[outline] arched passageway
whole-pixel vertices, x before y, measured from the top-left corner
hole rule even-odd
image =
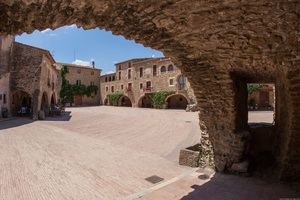
[[[175,95],[170,95],[170,96],[166,98],[167,108],[170,109],[186,109],[187,105],[188,105],[188,101],[186,97],[180,94],[173,94]]]
[[[122,96],[119,101],[119,106],[128,107],[132,107],[132,103],[129,97],[125,96]]]
[[[89,1],[85,0],[73,1],[39,1],[32,3],[22,0],[20,1],[2,1],[0,5],[1,9],[0,34],[16,34],[49,28],[53,29],[66,25],[75,24],[88,29],[100,27],[138,42],[161,51],[166,55],[173,58],[176,64],[188,78],[195,93],[199,109],[200,126],[203,132],[201,142],[203,148],[201,152],[201,165],[208,165],[215,166],[218,171],[223,171],[244,159],[244,151],[248,145],[245,140],[245,130],[239,131],[239,115],[236,102],[237,98],[236,80],[243,78],[247,79],[247,75],[252,73],[256,76],[274,75],[278,89],[278,94],[283,100],[278,100],[276,126],[276,146],[284,147],[276,154],[279,177],[300,179],[300,152],[298,148],[300,144],[299,112],[300,108],[298,90],[300,84],[299,71],[299,19],[299,1],[295,0],[287,1],[255,1],[248,3],[241,1],[228,1],[230,2],[197,0],[187,1],[157,1],[153,3],[149,1],[119,1],[115,0],[107,1]],[[230,75],[235,72],[240,73],[234,78]],[[237,9],[244,11],[237,13]]]
[[[57,104],[56,100],[56,96],[54,92],[51,97],[51,102],[50,103],[51,107]]]
[[[103,104],[107,106],[111,105],[110,104],[109,98],[106,97],[104,100]]]
[[[41,105],[40,110],[44,112],[45,116],[48,116],[49,114],[50,109],[48,100],[48,96],[46,92],[44,92],[42,96],[41,103]]]
[[[30,116],[32,113],[32,97],[27,93],[23,91],[15,91],[12,96],[11,109],[12,115],[17,116]]]
[[[148,95],[145,95],[141,97],[138,103],[138,107],[143,108],[153,108],[153,103],[151,99]]]

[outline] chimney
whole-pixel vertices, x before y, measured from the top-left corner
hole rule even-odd
[[[92,67],[95,68],[95,61],[92,61]]]

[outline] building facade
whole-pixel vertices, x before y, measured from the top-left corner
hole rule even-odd
[[[110,94],[118,92],[123,94],[118,103],[119,106],[153,108],[153,102],[151,101],[150,94],[161,91],[170,92],[171,95],[166,98],[165,107],[168,108],[174,108],[185,109],[187,105],[196,103],[194,95],[189,83],[186,78],[170,59],[166,58],[145,58],[143,59],[134,59],[121,62],[116,64],[116,72],[114,73],[104,75],[100,77],[101,95],[102,104],[107,105],[111,105],[112,103],[109,97]]]
[[[0,119],[2,116],[2,112],[5,108],[10,114],[10,108],[9,104],[10,100],[10,72],[9,67],[10,55],[12,47],[12,45],[14,41],[14,37],[12,36],[9,36],[5,37],[0,37]]]
[[[250,110],[258,110],[256,109],[263,110],[270,110],[275,108],[275,85],[273,84],[260,84],[260,88],[257,90],[248,95],[248,105]]]
[[[32,117],[34,119],[44,119],[50,112],[53,106],[58,103],[58,96],[60,88],[59,75],[57,68],[56,70],[55,62],[49,51],[31,46],[15,42],[13,37],[0,38],[2,44],[1,51],[1,69],[6,69],[1,72],[0,84],[2,96],[1,107],[7,109],[10,115],[15,116],[19,115]]]
[[[74,106],[95,106],[100,105],[100,78],[101,70],[97,68],[93,67],[77,65],[73,64],[68,64],[60,63],[59,65],[67,67],[68,72],[66,75],[66,79],[70,84],[75,85],[96,86],[98,88],[96,92],[91,93],[91,96],[83,95],[78,95],[74,96],[73,103]]]

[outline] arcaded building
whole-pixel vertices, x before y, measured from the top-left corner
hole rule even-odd
[[[100,77],[101,94],[102,104],[107,105],[111,105],[112,103],[107,95],[118,92],[123,94],[118,103],[119,106],[153,108],[153,104],[149,94],[161,91],[167,91],[171,93],[165,100],[165,108],[170,108],[185,109],[187,105],[196,103],[195,97],[187,79],[169,58],[142,58],[140,59],[133,59],[122,62],[116,64],[116,72],[114,73],[104,75]]]
[[[1,107],[8,109],[10,115],[15,116],[20,115],[31,117],[34,119],[42,119],[50,113],[51,107],[58,103],[58,98],[60,87],[59,74],[57,68],[56,70],[55,62],[49,51],[35,47],[19,43],[14,41],[15,38],[7,37],[0,39],[5,46],[1,49],[1,57],[2,69],[6,69],[1,74],[1,90],[2,96]]]
[[[97,88],[96,92],[93,92],[90,96],[84,95],[78,95],[74,96],[73,103],[74,106],[95,106],[100,105],[100,78],[101,70],[97,68],[95,68],[94,63],[92,67],[79,65],[71,64],[60,63],[59,65],[67,67],[66,79],[70,84],[75,85],[96,86],[97,86]]]

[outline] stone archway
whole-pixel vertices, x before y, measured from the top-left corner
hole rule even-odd
[[[45,91],[42,95],[40,107],[40,111],[44,112],[45,116],[48,116],[49,115],[50,107],[48,100],[48,96],[46,92]]]
[[[57,104],[56,99],[56,95],[54,92],[51,96],[51,100],[50,103],[51,107]]]
[[[300,178],[300,153],[297,149],[300,145],[299,135],[300,131],[297,112],[300,100],[297,94],[297,84],[300,84],[300,79],[294,78],[299,72],[299,14],[299,1],[295,0],[287,1],[258,1],[248,2],[244,1],[212,2],[198,0],[190,1],[142,1],[118,0],[106,1],[102,0],[96,1],[81,0],[77,1],[54,1],[41,1],[32,3],[28,1],[1,1],[0,34],[16,34],[26,32],[32,32],[36,29],[57,28],[65,25],[76,24],[87,29],[100,27],[153,48],[160,50],[178,66],[188,78],[194,91],[199,107],[200,126],[202,133],[202,156],[200,160],[203,165],[214,165],[218,171],[224,171],[234,163],[241,162],[247,145],[244,139],[244,133],[237,130],[239,116],[235,99],[237,90],[236,83],[231,76],[231,72],[242,72],[256,74],[275,74],[279,94],[285,94],[289,104],[279,101],[278,122],[277,132],[281,132],[276,136],[279,144],[285,147],[278,153],[279,177],[289,177]]]
[[[166,99],[166,104],[168,109],[186,109],[186,108],[188,104],[188,100],[184,95],[180,94],[175,94],[168,96]]]
[[[23,115],[30,116],[32,113],[32,96],[26,92],[24,91],[16,91],[12,93],[11,109],[12,115],[17,116],[15,115],[20,115],[25,116]]]
[[[141,97],[140,98],[138,102],[138,107],[143,108],[153,108],[153,104],[151,98],[147,95],[145,95]]]
[[[122,96],[119,100],[119,106],[128,107],[132,107],[132,102],[128,96]]]

